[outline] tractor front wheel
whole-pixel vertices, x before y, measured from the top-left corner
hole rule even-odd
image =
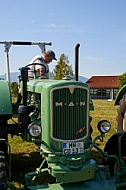
[[[107,154],[110,155],[116,155],[118,158],[120,162],[121,157],[122,159],[126,159],[126,133],[124,132],[119,132],[117,133],[116,133],[112,136],[110,137],[105,146],[104,151],[105,152],[109,153]],[[106,160],[103,159],[103,165],[107,165],[109,169],[110,173],[110,176],[113,177],[115,173],[119,170],[120,170],[120,169],[117,163],[117,160],[110,158],[109,158]],[[121,143],[120,145],[119,139],[121,136]],[[119,155],[119,148],[120,150],[121,155]]]

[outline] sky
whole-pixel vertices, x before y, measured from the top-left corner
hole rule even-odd
[[[61,54],[65,54],[68,58],[70,64],[74,71],[75,55],[75,48],[76,44],[80,43],[79,54],[79,75],[89,78],[92,76],[111,75],[120,75],[126,72],[125,66],[126,64],[126,0],[23,0],[0,0],[1,5],[0,8],[0,42],[24,41],[27,42],[41,42],[52,43],[52,46],[46,46],[46,50],[50,49],[54,51],[58,60],[59,60]],[[19,71],[19,68],[28,64],[35,55],[41,55],[41,51],[39,47],[34,45],[28,46],[16,46],[12,45],[9,50],[9,60],[10,72],[15,72]],[[6,71],[6,56],[4,44],[0,44],[0,74],[4,74]],[[51,71],[54,69],[57,62],[53,61],[49,66]]]

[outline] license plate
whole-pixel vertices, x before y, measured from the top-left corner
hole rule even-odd
[[[79,154],[84,153],[84,143],[82,142],[74,142],[70,143],[63,143],[62,145],[63,151],[63,155],[74,154]]]

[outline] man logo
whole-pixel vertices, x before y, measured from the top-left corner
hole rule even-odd
[[[56,102],[55,105],[57,107],[69,106],[67,107],[81,106],[79,107],[85,106],[85,102],[78,102],[74,103],[74,102],[65,103],[61,102]]]

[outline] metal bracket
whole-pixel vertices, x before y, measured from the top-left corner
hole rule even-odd
[[[38,45],[40,48],[42,53],[44,53],[46,51],[45,44],[43,43],[39,43]]]
[[[8,52],[9,52],[9,50],[12,44],[11,42],[5,42],[5,46],[4,44],[5,50],[3,51]]]

